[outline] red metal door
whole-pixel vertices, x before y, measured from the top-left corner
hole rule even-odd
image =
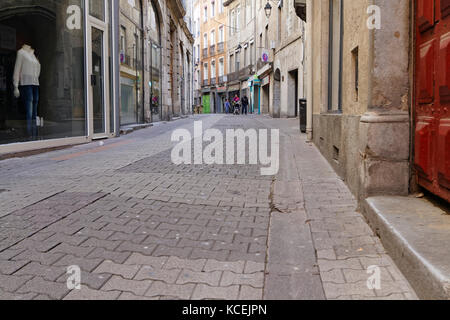
[[[450,201],[450,0],[416,0],[416,50],[415,83],[415,162],[419,184],[438,196]]]

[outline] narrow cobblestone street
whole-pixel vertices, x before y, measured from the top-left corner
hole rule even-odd
[[[7,159],[0,163],[0,299],[327,299],[417,299],[416,295],[357,209],[356,201],[346,186],[312,144],[306,143],[306,137],[299,135],[298,120],[275,119],[261,116],[236,116],[213,115],[194,117],[157,125],[119,138],[23,158]],[[193,120],[203,120],[203,129],[214,128],[221,130],[241,128],[280,129],[280,170],[276,176],[261,176],[257,165],[173,165],[170,158],[172,146],[171,137],[173,130],[183,128],[193,131]],[[82,289],[70,291],[67,286],[67,267],[77,264],[81,269]],[[381,290],[367,289],[368,267],[376,265],[381,269]]]

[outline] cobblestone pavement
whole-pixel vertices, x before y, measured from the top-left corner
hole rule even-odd
[[[169,159],[173,143],[169,140],[174,129],[183,128],[193,132],[193,118],[162,124],[118,138],[20,159],[0,161],[0,299],[310,299],[417,299],[415,294],[356,209],[356,202],[347,188],[313,146],[307,143],[299,133],[296,121],[256,116],[243,117],[212,115],[195,117],[203,122],[203,129],[214,128],[221,130],[237,128],[280,128],[280,172],[275,176],[260,176],[259,166],[247,165],[220,166],[194,165],[174,166]],[[381,271],[381,290],[367,289],[367,266],[378,265]],[[74,265],[81,267],[81,290],[69,290],[67,268]]]

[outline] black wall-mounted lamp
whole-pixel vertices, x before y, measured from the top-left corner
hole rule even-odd
[[[265,13],[267,18],[269,18],[271,14],[272,7],[269,2],[267,2],[264,8]]]

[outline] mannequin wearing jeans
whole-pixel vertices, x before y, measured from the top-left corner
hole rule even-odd
[[[41,70],[41,66],[34,53],[34,51],[29,45],[25,45],[18,51],[17,55],[13,78],[14,90],[14,94],[16,98],[20,97],[25,107],[27,123],[27,130],[28,136],[34,139],[37,137],[37,126],[36,122],[39,97],[39,78]]]
[[[36,139],[38,134],[37,129],[37,125],[36,121],[37,115],[37,111],[39,99],[39,86],[31,85],[24,86],[19,86],[19,90],[21,99],[26,111],[27,126],[27,130],[28,136],[32,138],[32,139]]]

